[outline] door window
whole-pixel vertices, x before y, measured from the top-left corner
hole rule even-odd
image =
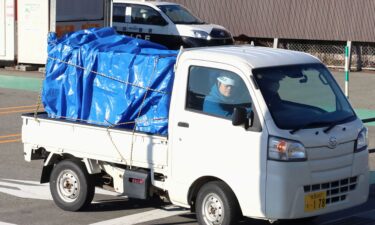
[[[121,4],[114,4],[113,7],[113,22],[128,23],[154,25],[164,26],[164,25],[168,24],[161,15],[161,14],[154,9],[150,7],[142,5],[137,5],[131,4],[133,5]]]
[[[127,8],[125,4],[121,4],[115,3],[113,5],[113,12],[112,21],[114,22],[125,23],[126,21],[126,8]]]
[[[224,70],[212,68],[196,66],[191,66],[189,70],[189,75],[186,105],[186,109],[225,118],[231,118],[234,107],[243,107],[250,111],[251,111],[251,100],[249,92],[243,80],[236,74],[232,72]]]
[[[157,25],[162,26],[167,24],[167,23],[162,17],[159,12],[158,12],[150,7],[141,5],[132,5],[131,8],[132,8],[131,13],[132,23],[141,24],[153,25]]]

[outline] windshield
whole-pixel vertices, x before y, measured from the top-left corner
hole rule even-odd
[[[159,5],[158,8],[164,12],[172,21],[173,23],[178,24],[203,24],[205,23],[193,15],[186,9],[183,7],[179,5]]]
[[[278,127],[282,129],[299,129],[328,126],[335,123],[342,123],[354,120],[356,117],[351,107],[333,77],[323,64],[307,64],[305,65],[299,65],[254,69],[253,74],[255,78],[273,119]]]

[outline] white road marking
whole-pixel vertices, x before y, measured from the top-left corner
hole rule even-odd
[[[131,215],[118,218],[99,222],[98,223],[90,224],[93,225],[133,225],[146,222],[165,218],[182,214],[188,213],[190,211],[178,207],[176,206],[167,206],[162,209],[157,209]]]
[[[12,180],[13,181],[20,182],[20,183],[16,183],[6,182],[7,181],[3,179],[1,180],[0,181],[0,192],[4,193],[21,198],[33,199],[44,200],[52,200],[52,197],[49,190],[49,185],[47,184],[32,184],[30,181],[24,182],[26,184],[20,184],[24,181],[20,181]]]
[[[0,192],[14,196],[22,198],[30,199],[47,200],[52,200],[52,196],[51,196],[49,187],[49,183],[41,184],[36,181],[17,180],[11,179],[0,179]],[[118,194],[113,192],[104,190],[100,188],[96,188],[95,193],[98,194],[114,196],[118,196]]]
[[[2,222],[0,221],[0,225],[17,225],[15,224],[8,223]]]
[[[48,200],[52,200],[52,196],[51,196],[48,183],[42,184],[36,181],[19,180],[9,179],[0,179],[0,192],[21,198],[29,199]],[[165,218],[182,214],[190,212],[189,211],[175,206],[166,206],[161,209],[157,209],[118,218],[100,222],[93,224],[94,225],[132,225],[141,223]],[[99,194],[114,196],[118,196],[118,194],[113,192],[107,191],[96,187],[96,193]],[[0,225],[15,225],[11,224],[0,222]]]

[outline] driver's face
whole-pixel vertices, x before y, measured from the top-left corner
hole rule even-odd
[[[219,82],[219,91],[223,96],[227,97],[231,96],[232,92],[232,90],[233,86],[231,85],[226,85]]]

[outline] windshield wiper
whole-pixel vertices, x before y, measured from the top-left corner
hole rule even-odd
[[[337,121],[332,122],[320,121],[314,121],[303,125],[290,131],[291,134],[293,134],[298,131],[302,129],[303,129],[314,126],[327,126],[328,124],[328,127],[323,130],[326,133],[336,126],[337,125],[353,118],[354,116],[355,115],[351,115],[349,116],[344,118]]]
[[[290,131],[291,134],[293,134],[298,131],[302,129],[308,128],[314,126],[314,127],[317,126],[322,126],[331,125],[331,122],[313,121],[309,123],[307,123],[301,126]]]
[[[348,120],[352,119],[354,116],[355,115],[351,115],[349,116],[344,118],[340,120],[332,122],[327,128],[323,130],[325,132],[323,133],[327,133],[337,125],[347,121]]]

